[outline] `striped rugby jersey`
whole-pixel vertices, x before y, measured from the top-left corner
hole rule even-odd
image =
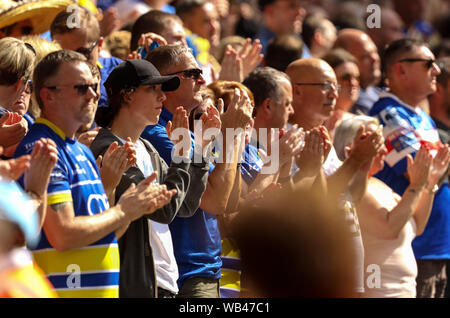
[[[51,174],[48,188],[47,201],[48,205],[66,202],[72,202],[75,216],[88,216],[100,213],[109,208],[109,203],[99,176],[99,172],[94,158],[89,148],[74,139],[67,138],[61,129],[46,119],[38,118],[16,150],[15,157],[31,153],[36,141],[43,137],[52,139],[56,143],[58,152],[58,160],[54,169]],[[42,231],[40,241],[37,247],[33,249],[33,255],[35,260],[45,273],[60,297],[118,297],[119,270],[120,266],[118,246],[114,231],[97,242],[84,247],[61,252],[53,248],[47,239],[44,231]],[[23,180],[20,181],[23,186]]]
[[[403,174],[407,171],[407,164],[406,155],[411,154],[413,158],[422,145],[426,145],[430,149],[430,153],[434,156],[437,152],[441,145],[438,132],[433,121],[430,116],[423,111],[420,107],[414,107],[403,102],[394,95],[386,92],[381,92],[379,100],[375,103],[370,111],[369,115],[377,118],[383,126],[383,132],[385,139],[385,144],[388,151],[385,160],[386,163],[383,169],[375,175],[401,196],[409,183]]]

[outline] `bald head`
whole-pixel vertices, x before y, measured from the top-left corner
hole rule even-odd
[[[334,45],[345,49],[348,51],[358,46],[361,46],[363,41],[368,37],[366,33],[360,30],[356,29],[346,28],[348,29],[343,29],[338,32],[338,36]]]
[[[354,55],[357,60],[360,73],[360,84],[363,89],[367,88],[369,86],[377,84],[381,77],[380,58],[376,46],[372,40],[365,32],[355,29],[344,29],[339,32],[334,47],[337,48],[342,48]]]
[[[309,58],[307,59],[300,59],[293,62],[289,65],[286,71],[290,78],[293,88],[293,101],[294,115],[291,121],[306,129],[310,129],[324,123],[330,116],[334,108],[338,94],[336,77],[334,71],[328,63],[323,60],[315,58]]]
[[[289,75],[293,82],[310,82],[311,79],[315,79],[318,75],[330,70],[332,71],[331,67],[328,63],[321,59],[315,58],[307,58],[305,59],[299,59],[291,63],[286,70],[286,73]]]

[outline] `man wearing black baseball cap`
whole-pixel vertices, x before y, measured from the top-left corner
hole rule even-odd
[[[104,85],[107,90],[107,94],[110,95],[110,89],[114,92],[125,88],[136,87],[143,85],[152,85],[161,84],[162,91],[172,91],[177,89],[180,84],[180,80],[176,75],[168,76],[161,76],[158,70],[149,62],[145,60],[139,60],[127,60],[119,65],[111,72]]]
[[[166,187],[172,197],[170,202],[162,207],[150,217],[146,216],[133,221],[119,241],[120,263],[119,297],[130,297],[149,298],[153,297],[172,298],[177,294],[178,267],[173,252],[172,238],[168,225],[176,216],[191,217],[200,205],[200,200],[206,187],[208,164],[206,159],[199,163],[190,162],[191,139],[187,130],[187,140],[179,140],[189,147],[185,153],[185,157],[181,157],[174,153],[174,159],[169,168],[150,142],[139,137],[148,125],[155,125],[158,121],[166,96],[164,92],[177,90],[181,81],[176,75],[162,76],[152,64],[145,60],[128,60],[115,67],[105,82],[109,106],[98,109],[97,123],[103,126],[90,146],[95,157],[101,156],[105,158],[110,155],[111,149],[118,148],[132,149],[134,160],[123,166],[122,177],[114,185],[116,202],[132,183],[137,183],[157,173],[154,181]],[[181,111],[181,106],[178,114],[173,120],[173,129],[183,126],[183,122],[187,124],[187,115],[185,110]]]
[[[47,191],[47,203],[45,219],[39,243],[33,251],[35,261],[45,273],[60,297],[118,297],[120,260],[117,239],[121,237],[130,223],[145,214],[150,214],[171,201],[173,193],[162,186],[151,183],[151,178],[139,183],[115,202],[107,200],[114,195],[105,191],[107,181],[99,175],[115,180],[120,178],[120,173],[116,179],[117,169],[110,169],[105,174],[103,168],[111,168],[105,164],[99,172],[96,161],[88,148],[77,141],[75,134],[80,127],[92,121],[96,108],[95,104],[98,97],[98,80],[92,73],[92,66],[82,54],[67,50],[60,50],[49,54],[40,61],[33,71],[33,85],[41,112],[41,117],[37,119],[17,148],[15,158],[32,152],[34,144],[43,137],[52,139],[55,143],[58,156],[55,167],[52,171]],[[67,279],[66,267],[70,269],[73,264],[77,264],[77,281]],[[128,159],[127,153],[123,156],[115,159]],[[96,279],[91,280],[93,271]]]

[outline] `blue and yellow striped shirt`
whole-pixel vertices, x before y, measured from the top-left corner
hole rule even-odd
[[[102,184],[94,157],[89,149],[74,139],[67,138],[61,129],[46,119],[38,118],[16,150],[15,157],[31,153],[36,141],[43,137],[52,139],[56,143],[58,152],[58,160],[50,176],[47,198],[48,205],[66,202],[72,202],[75,216],[89,216],[101,213],[110,207]],[[33,251],[35,260],[47,276],[60,297],[118,297],[119,272],[120,264],[118,246],[114,231],[100,240],[85,247],[60,252],[53,248],[47,239],[43,230],[39,244]]]

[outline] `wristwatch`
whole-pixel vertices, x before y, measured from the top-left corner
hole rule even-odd
[[[426,189],[429,193],[433,195],[434,194],[439,190],[439,187],[436,183],[433,188],[433,189],[426,188]]]

